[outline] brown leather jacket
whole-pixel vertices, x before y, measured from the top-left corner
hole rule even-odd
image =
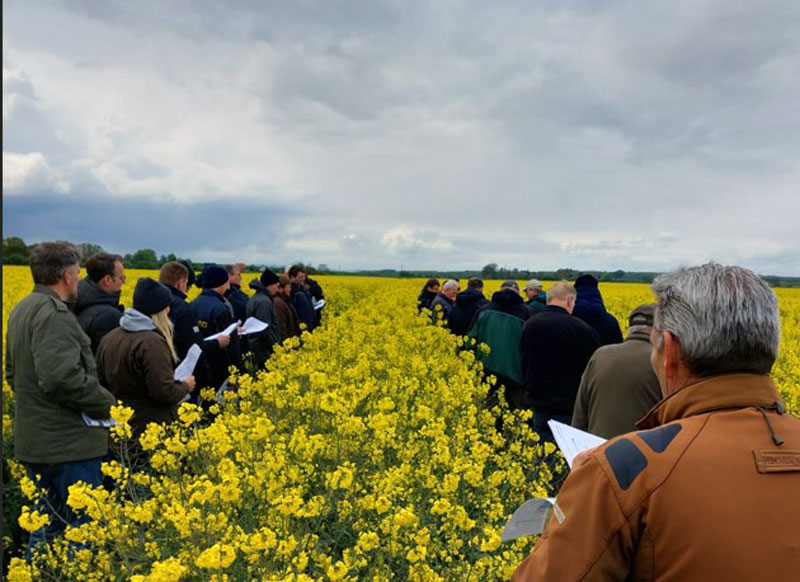
[[[562,582],[608,580],[707,582],[716,581],[797,580],[800,572],[800,420],[784,412],[781,400],[769,376],[734,374],[710,378],[681,389],[656,405],[638,425],[643,431],[624,434],[593,450],[586,461],[570,474],[558,496],[554,513],[542,538],[513,575],[516,582],[542,580]]]

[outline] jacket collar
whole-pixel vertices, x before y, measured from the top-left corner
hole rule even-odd
[[[570,315],[568,311],[564,308],[559,306],[550,304],[551,305],[546,305],[546,306],[543,311],[548,312],[565,314],[566,315]]]
[[[732,409],[763,406],[771,406],[777,403],[783,403],[771,378],[765,375],[747,374],[728,374],[709,378],[683,388],[657,403],[637,425],[638,429],[648,429],[668,423],[678,419],[723,409]]]
[[[52,290],[49,286],[43,284],[37,283],[34,287],[33,291],[37,293],[41,293],[55,298],[63,302],[63,301],[56,292]]]
[[[166,285],[171,292],[174,297],[177,297],[184,300],[187,298],[187,294],[178,289],[177,288],[170,285]]]

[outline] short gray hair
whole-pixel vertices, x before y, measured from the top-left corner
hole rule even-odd
[[[80,253],[73,245],[65,241],[57,241],[55,242],[44,242],[36,245],[31,256],[30,265],[32,276],[34,283],[50,286],[59,282],[66,270],[80,263]]]
[[[780,324],[777,298],[766,282],[751,271],[737,266],[723,266],[712,262],[698,267],[684,268],[660,276],[651,284],[658,301],[653,326],[659,331],[669,331],[676,337],[683,357],[690,372],[698,377],[739,372],[744,373],[768,374],[777,356],[780,340]],[[663,347],[663,340],[659,333],[655,349],[659,352]]]
[[[442,286],[442,290],[451,290],[458,291],[460,287],[459,283],[456,281],[451,279],[451,280],[446,281]]]

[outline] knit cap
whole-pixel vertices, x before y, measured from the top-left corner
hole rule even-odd
[[[221,286],[229,280],[229,275],[225,268],[215,264],[213,264],[205,267],[197,278],[197,285],[204,289],[213,289]]]
[[[151,278],[147,277],[138,279],[133,296],[133,308],[143,314],[149,316],[160,312],[172,304],[172,295],[170,291],[166,286]]]
[[[260,278],[261,283],[266,287],[275,284],[279,283],[279,277],[272,271],[268,268],[266,268],[261,275]]]

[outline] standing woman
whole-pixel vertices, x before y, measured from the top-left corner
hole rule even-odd
[[[133,408],[134,413],[130,421],[133,432],[131,454],[138,456],[138,438],[149,422],[167,423],[177,419],[177,410],[180,403],[195,387],[195,378],[191,375],[178,381],[173,378],[177,358],[173,343],[173,326],[168,316],[172,297],[167,287],[150,278],[139,278],[135,288],[133,298],[133,309],[126,309],[120,320],[120,327],[107,334],[102,340],[97,353],[98,373],[101,382],[125,405]]]
[[[431,309],[431,306],[434,300],[437,296],[440,290],[440,282],[436,279],[428,279],[418,297],[418,311],[420,312],[424,309]]]

